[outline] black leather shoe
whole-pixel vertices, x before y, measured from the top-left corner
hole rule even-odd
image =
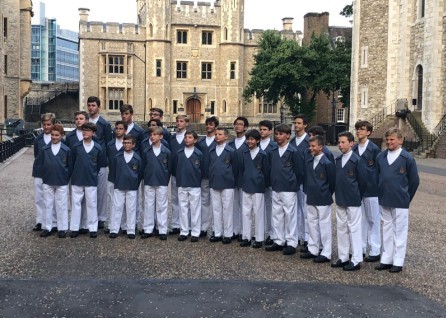
[[[232,241],[230,237],[223,237],[222,242],[224,244],[230,244]]]
[[[274,242],[270,237],[269,235],[265,241],[265,245],[268,246],[272,245]]]
[[[222,237],[220,236],[211,236],[209,240],[211,242],[217,242],[222,241]]]
[[[159,236],[160,240],[167,240],[167,235],[165,234],[160,234]]]
[[[185,235],[181,235],[176,239],[179,241],[183,241],[187,240],[187,236]]]
[[[47,230],[43,230],[40,235],[40,237],[47,237],[51,235],[51,232]]]
[[[372,256],[368,255],[370,256],[365,257],[364,260],[366,262],[376,262],[380,260],[380,255]]]
[[[51,229],[51,233],[57,233],[58,232],[58,228],[56,227],[52,227]]]
[[[89,232],[89,230],[87,229],[79,229],[78,233],[79,231],[79,234],[88,234]]]
[[[97,238],[98,234],[97,236],[97,232],[90,232],[90,238]]]
[[[251,245],[251,241],[250,241],[246,239],[245,239],[240,243],[240,247],[247,247]]]
[[[317,263],[321,263],[330,262],[330,261],[331,260],[326,257],[322,255],[321,255],[317,256],[317,257],[313,259],[313,262]]]
[[[338,259],[336,262],[331,264],[331,267],[334,268],[342,268],[350,263],[349,262],[349,261],[342,262],[341,259]]]
[[[104,228],[104,234],[109,234],[110,233],[110,229],[106,228],[105,230]]]
[[[121,234],[122,232],[122,235],[127,235],[127,230],[122,230]]]
[[[199,241],[199,238],[195,236],[192,236],[191,238],[191,242],[194,243]]]
[[[392,266],[389,270],[390,273],[398,273],[402,271],[402,266]]]
[[[284,248],[283,251],[283,255],[294,255],[296,252],[296,248],[295,248],[291,246],[288,246]]]
[[[142,230],[139,230],[138,234],[141,235],[143,235],[145,233],[144,229],[140,229]]]
[[[385,264],[381,263],[375,267],[375,270],[381,271],[384,270],[388,270],[392,268],[392,265],[390,264]]]
[[[265,247],[265,250],[268,251],[282,251],[284,247],[277,244],[278,243],[274,243],[270,246]]]
[[[231,238],[231,240],[237,240],[238,238],[238,234],[235,234],[235,232]]]
[[[141,239],[145,239],[149,238],[153,236],[152,233],[144,233],[142,234],[141,235]]]
[[[109,236],[109,238],[113,239],[117,238],[118,234],[116,233],[110,233]]]
[[[305,247],[300,248],[300,252],[303,253],[308,253],[309,251],[307,246],[303,246]]]
[[[302,253],[300,256],[301,259],[314,259],[319,256],[315,255],[311,254],[313,253],[308,252],[306,253]]]
[[[180,228],[174,228],[169,232],[169,236],[170,235],[180,234],[181,231]]]
[[[239,234],[237,240],[239,241],[237,242],[242,242],[243,240],[243,235],[241,234]]]
[[[104,229],[105,227],[105,221],[98,221],[98,229]]]
[[[70,238],[74,238],[78,237],[79,233],[78,231],[71,231],[70,236]]]
[[[59,231],[58,234],[58,238],[66,238],[67,233],[65,232],[67,231]]]
[[[343,267],[344,272],[345,271],[356,271],[360,270],[360,263],[359,263],[356,265],[353,264],[353,262],[348,262],[350,263]]]
[[[134,234],[129,234],[127,235],[128,239],[135,239],[136,237],[136,235]]]
[[[155,228],[154,227],[153,234],[152,232],[153,236],[159,236],[159,230]],[[144,231],[144,229],[142,229],[140,232],[142,231],[143,233]]]
[[[263,246],[262,242],[256,241],[252,244],[252,248],[253,248],[257,249],[262,247]]]
[[[201,231],[199,237],[207,237],[207,231]]]
[[[37,223],[33,228],[32,230],[35,231],[41,231],[42,229],[42,225],[41,223]]]

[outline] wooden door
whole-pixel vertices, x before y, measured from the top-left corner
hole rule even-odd
[[[190,122],[200,122],[201,116],[201,104],[199,100],[197,99],[191,99],[187,101],[186,112],[190,119]]]

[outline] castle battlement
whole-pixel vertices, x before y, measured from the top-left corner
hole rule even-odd
[[[217,26],[221,24],[221,20],[220,5],[213,6],[211,2],[198,2],[196,7],[194,1],[172,1],[171,12],[172,24],[183,24],[200,25],[204,25]]]
[[[80,21],[79,36],[86,37],[95,37],[99,36],[104,37],[115,37],[120,34],[125,35],[126,38],[130,39],[135,40],[139,38],[144,38],[146,32],[146,28],[139,25],[138,24],[126,23],[109,22],[105,23],[98,21]]]

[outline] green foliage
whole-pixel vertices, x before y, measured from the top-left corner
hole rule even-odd
[[[348,18],[353,16],[353,3],[350,5],[346,5],[340,13],[340,15],[344,16],[344,17]]]

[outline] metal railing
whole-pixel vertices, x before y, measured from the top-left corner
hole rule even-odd
[[[438,137],[438,135],[431,134],[427,129],[422,127],[415,117],[411,112],[409,112],[406,117],[408,122],[414,131],[417,136],[419,140],[419,144],[417,149],[417,153],[419,154],[432,147],[434,143]]]
[[[0,142],[0,163],[2,163],[9,158],[26,146],[30,146],[33,144],[35,136],[33,133],[29,133],[11,139],[6,141]]]
[[[395,113],[395,105],[391,104],[389,105],[384,107],[378,112],[371,117],[369,121],[373,126],[374,128],[385,120],[387,116],[396,114]]]

